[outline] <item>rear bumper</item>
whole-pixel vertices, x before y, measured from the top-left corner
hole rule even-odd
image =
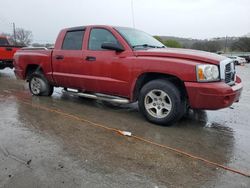
[[[237,77],[237,80],[234,86],[230,86],[223,82],[205,83],[201,83],[185,82],[186,89],[188,94],[190,107],[196,109],[216,110],[219,109],[228,107],[232,105],[232,103],[237,102],[239,101],[243,87],[240,78]]]

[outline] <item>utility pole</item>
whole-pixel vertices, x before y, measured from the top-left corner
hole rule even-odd
[[[132,18],[133,28],[135,28],[135,24],[134,13],[134,7],[133,0],[131,0],[131,4]]]
[[[16,39],[16,32],[15,23],[13,21],[13,33],[15,45],[17,44]]]

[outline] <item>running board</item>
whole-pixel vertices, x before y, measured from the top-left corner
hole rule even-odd
[[[86,93],[74,91],[71,91],[63,89],[62,92],[65,93],[72,94],[77,96],[82,97],[93,99],[105,101],[121,104],[127,104],[131,102],[128,99],[115,96],[108,95],[99,93]]]

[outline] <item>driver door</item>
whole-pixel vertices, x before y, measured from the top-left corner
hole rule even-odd
[[[124,52],[117,52],[113,50],[106,50],[101,47],[103,43],[119,43],[119,42],[112,32],[107,29],[98,27],[96,28],[91,28],[89,32],[89,38],[87,48],[84,53],[86,58],[85,59],[85,70],[84,68],[85,73],[86,83],[85,81],[87,91],[88,90],[108,94],[113,95],[124,96],[127,91],[129,90],[128,86],[129,74],[128,69],[126,65],[125,59]]]

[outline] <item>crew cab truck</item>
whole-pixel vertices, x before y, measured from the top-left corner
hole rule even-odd
[[[13,58],[14,54],[17,50],[21,48],[21,46],[16,46],[10,45],[9,41],[8,40],[5,36],[0,36],[0,69],[3,69],[9,67],[9,68],[13,68]]]
[[[80,96],[119,103],[130,103],[138,101],[139,109],[147,120],[156,124],[166,125],[170,125],[179,120],[183,115],[188,107],[196,109],[205,109],[214,110],[224,108],[239,100],[242,89],[241,79],[236,75],[233,60],[216,54],[193,50],[168,48],[151,36],[141,31],[132,28],[105,26],[97,25],[95,26],[88,26],[69,28],[61,30],[55,43],[54,49],[38,48],[24,48],[20,50],[15,54],[14,59],[15,73],[17,77],[28,81],[30,90],[33,95],[42,96],[48,96],[52,95],[54,87],[63,87],[65,92],[69,92]]]

